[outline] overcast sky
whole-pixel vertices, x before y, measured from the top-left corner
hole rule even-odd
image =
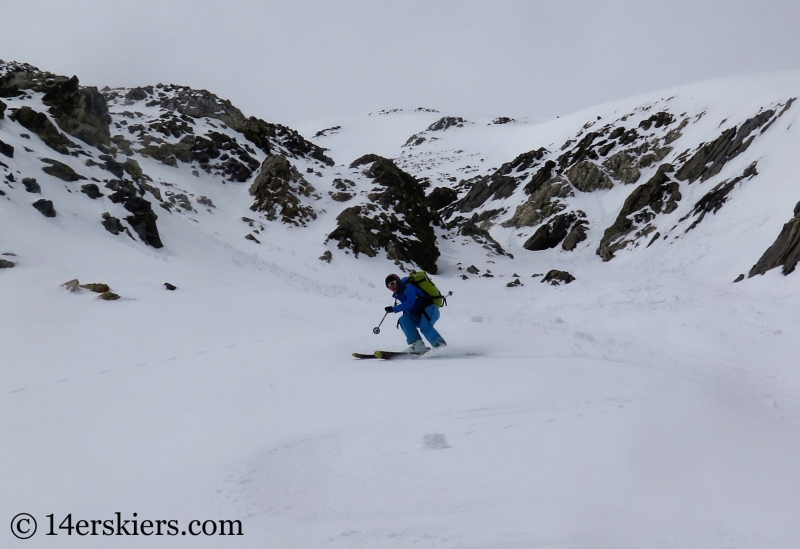
[[[796,0],[329,0],[67,0],[2,0],[0,7],[0,59],[22,61],[58,74],[78,76],[83,85],[135,87],[162,82],[207,89],[231,101],[246,114],[289,125],[381,109],[427,107],[454,115],[551,117],[639,93],[727,75],[800,68],[800,3]]]

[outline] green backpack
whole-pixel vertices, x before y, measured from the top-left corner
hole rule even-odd
[[[411,271],[408,276],[408,282],[418,287],[429,296],[434,304],[438,307],[447,306],[446,298],[438,289],[425,271]]]

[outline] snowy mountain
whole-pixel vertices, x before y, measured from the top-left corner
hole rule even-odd
[[[23,543],[7,532],[9,545],[45,546],[51,526],[63,547],[133,547],[179,543],[186,531],[195,546],[220,547],[215,535],[193,536],[190,520],[239,520],[244,532],[223,542],[238,547],[792,547],[800,533],[796,524],[800,411],[798,234],[797,71],[705,82],[618,101],[548,121],[476,116],[424,107],[394,108],[292,129],[248,116],[211,92],[169,84],[99,90],[25,64],[0,61],[0,346],[0,431],[10,450],[2,458],[2,515],[30,514],[39,522],[36,537]],[[454,292],[437,325],[450,347],[414,361],[356,361],[349,353],[405,347],[392,315],[372,335],[392,297],[383,286],[384,276],[419,268],[434,274],[440,289]],[[117,514],[143,528],[139,534],[103,533],[103,522]],[[70,513],[73,520],[102,521],[84,534],[57,527]],[[144,521],[165,520],[162,533],[144,534]]]

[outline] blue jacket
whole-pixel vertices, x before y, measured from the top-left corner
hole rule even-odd
[[[403,277],[400,282],[400,287],[399,292],[393,293],[393,297],[400,302],[392,308],[394,313],[400,312],[414,314],[420,314],[424,308],[432,303],[431,297],[417,286],[408,282],[408,277]]]

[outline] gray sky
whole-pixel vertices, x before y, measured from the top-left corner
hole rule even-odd
[[[341,0],[193,0],[3,0],[0,9],[0,59],[23,61],[62,75],[76,74],[84,85],[131,86],[170,82],[208,90],[231,101],[247,114],[290,125],[306,121],[391,108],[431,107],[452,115],[467,114],[549,117],[648,91],[728,75],[800,68],[800,3],[796,0]]]

